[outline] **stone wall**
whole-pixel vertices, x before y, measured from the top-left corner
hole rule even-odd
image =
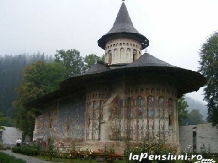
[[[180,127],[180,146],[181,150],[182,150],[186,149],[190,144],[193,148],[193,143],[196,141],[196,153],[202,151],[200,150],[202,146],[204,146],[208,149],[209,147],[212,153],[218,153],[218,131],[217,127],[212,127],[212,124],[210,123],[206,123],[208,124],[189,125]],[[196,132],[196,140],[195,139],[193,136],[193,132]]]
[[[16,141],[18,138],[22,138],[22,132],[16,128],[14,127],[5,127],[4,126],[5,130],[1,130],[0,133],[1,131],[1,140],[3,145],[10,145],[8,146],[15,145],[16,143]]]

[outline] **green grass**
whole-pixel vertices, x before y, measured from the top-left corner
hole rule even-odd
[[[27,162],[21,159],[18,159],[13,156],[0,152],[0,163],[25,163]]]

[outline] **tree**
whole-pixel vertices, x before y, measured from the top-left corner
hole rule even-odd
[[[46,63],[43,61],[38,61],[29,65],[23,70],[22,79],[20,86],[16,89],[17,96],[16,100],[13,103],[13,105],[16,109],[17,116],[16,117],[16,127],[23,131],[25,135],[33,136],[32,135],[32,131],[33,133],[35,119],[41,112],[40,110],[33,108],[28,108],[25,104],[29,102],[55,90],[58,89],[58,84],[62,81],[64,80],[64,74],[66,74],[66,70],[64,66],[62,64],[58,63]]]
[[[89,54],[91,55],[86,55],[84,60],[85,64],[85,69],[87,70],[88,69],[98,61],[103,61],[102,58],[103,57],[100,57],[94,54]]]
[[[207,78],[207,83],[205,88],[204,89],[204,99],[207,103],[208,113],[208,121],[211,122],[212,122],[213,126],[217,125],[218,123],[218,117],[217,119],[218,113],[218,33],[216,32],[208,38],[206,42],[206,43],[203,44],[200,50],[200,62],[199,60],[200,65],[199,72]]]
[[[57,62],[63,64],[66,68],[67,72],[65,76],[66,78],[76,76],[81,74],[85,71],[84,60],[84,59],[81,55],[80,57],[80,52],[74,49],[72,51],[72,49],[70,50],[66,50],[68,51],[62,50],[57,50],[57,53],[55,55],[55,62]]]
[[[188,125],[195,125],[205,123],[204,119],[203,121],[203,116],[201,115],[199,110],[197,109],[193,109],[188,115],[187,122],[188,120]]]
[[[0,111],[0,122],[3,121],[3,115]],[[0,126],[0,130],[4,129],[4,127]]]
[[[186,101],[185,100],[184,96],[183,96],[179,99],[178,100],[178,117],[179,123],[180,125],[184,125],[184,123],[185,125],[184,120],[186,120],[188,116],[188,110],[187,109],[188,105]]]

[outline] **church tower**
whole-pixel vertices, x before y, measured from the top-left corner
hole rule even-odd
[[[113,26],[110,31],[101,37],[98,41],[98,46],[105,50],[105,62],[109,65],[123,65],[128,64],[138,59],[141,55],[141,51],[147,47],[149,46],[149,41],[145,36],[141,34],[135,29],[131,20],[125,4],[124,2],[123,2],[120,8]]]

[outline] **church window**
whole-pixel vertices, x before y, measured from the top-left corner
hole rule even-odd
[[[170,98],[168,101],[168,108],[169,122],[169,126],[173,125],[173,100]]]
[[[133,52],[133,60],[134,62],[137,58],[137,50],[134,49]]]
[[[100,120],[103,120],[103,101],[100,101],[100,111],[99,113],[100,115],[99,114]]]
[[[155,93],[155,89],[153,89],[152,88],[151,93]]]
[[[127,46],[129,46],[129,43],[127,43]]]
[[[49,128],[52,128],[52,119],[49,119]]]
[[[124,55],[124,48],[121,48],[120,51],[120,56],[122,56]],[[120,57],[120,58],[121,58],[122,57]]]
[[[108,52],[108,64],[111,64],[112,60],[112,53],[110,49]]]
[[[120,43],[120,46],[122,46],[122,43]]]
[[[138,98],[137,96],[136,104],[137,102],[137,107],[142,107],[143,105],[143,100],[141,96],[139,96]]]

